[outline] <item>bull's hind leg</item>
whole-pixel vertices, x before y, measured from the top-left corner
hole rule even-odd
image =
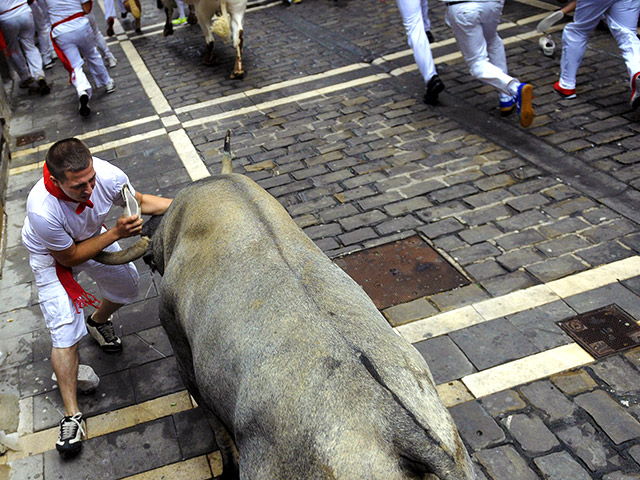
[[[211,42],[206,45],[205,53],[202,59],[202,64],[205,65],[212,65],[215,63],[214,50],[214,42]]]
[[[238,453],[232,438],[227,430],[213,413],[203,404],[201,405],[215,437],[216,442],[222,458],[223,468],[223,472],[216,480],[239,480]]]
[[[235,46],[236,54],[236,58],[233,72],[230,76],[231,79],[241,79],[244,77],[244,73],[242,61],[242,52],[243,36],[243,32],[241,29],[238,34],[238,40]]]
[[[193,5],[189,5],[189,13],[187,17],[187,21],[189,25],[196,25],[198,22],[194,7]]]
[[[163,31],[163,36],[168,36],[173,34],[173,29],[172,18],[173,10],[172,6],[166,6],[165,9],[166,20]]]

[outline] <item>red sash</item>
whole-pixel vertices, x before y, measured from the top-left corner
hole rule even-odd
[[[73,84],[73,77],[74,71],[68,59],[62,50],[57,44],[53,36],[53,32],[54,28],[61,24],[81,17],[86,14],[83,12],[78,12],[66,18],[54,23],[51,27],[50,36],[53,47],[58,57],[61,61],[64,67],[69,73],[69,82]]]
[[[61,264],[56,260],[55,262],[56,274],[60,282],[73,303],[77,313],[83,308],[88,305],[99,308],[100,303],[94,296],[83,289],[73,277],[72,269]],[[76,209],[76,214],[82,213],[86,207],[93,208],[93,203],[89,200],[86,202],[77,202],[66,195],[63,190],[58,187],[51,181],[48,169],[45,162],[43,170],[44,183],[47,191],[56,198],[67,201],[79,203]]]

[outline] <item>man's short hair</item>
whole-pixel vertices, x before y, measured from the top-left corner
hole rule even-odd
[[[85,169],[89,166],[92,156],[89,149],[81,140],[74,138],[67,138],[54,143],[48,150],[45,161],[50,174],[57,179],[62,181],[66,180],[66,171],[76,172]]]

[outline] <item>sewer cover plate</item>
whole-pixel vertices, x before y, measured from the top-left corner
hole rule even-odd
[[[359,284],[372,299],[378,310],[410,301],[424,296],[442,292],[469,284],[469,280],[462,275],[420,237],[416,235],[399,241],[350,254],[334,260],[337,264]]]
[[[611,305],[599,309],[581,314],[573,318],[557,322],[560,327],[594,358],[598,358],[615,353],[640,345],[640,328],[634,318],[615,305]]]
[[[31,144],[45,139],[46,135],[44,131],[39,131],[28,134],[22,136],[16,137],[16,146],[19,147]]]

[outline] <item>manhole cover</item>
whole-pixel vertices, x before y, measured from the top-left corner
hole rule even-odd
[[[18,147],[23,146],[43,140],[46,138],[45,132],[43,131],[36,132],[17,137],[16,140],[16,146]]]
[[[350,254],[335,260],[337,264],[359,284],[372,299],[378,309],[382,309],[416,299],[426,295],[431,295],[469,284],[469,281],[452,266],[420,237],[416,235],[403,240]]]
[[[556,323],[583,348],[595,358],[599,358],[614,353],[619,352],[640,345],[640,327],[632,317],[615,305],[611,305],[599,309],[581,314],[573,318]]]

